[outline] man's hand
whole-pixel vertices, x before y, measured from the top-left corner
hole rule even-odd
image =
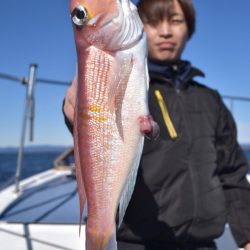
[[[77,81],[77,77],[75,77],[72,82],[72,84],[68,89],[65,96],[65,101],[63,109],[66,116],[69,122],[73,125],[74,119],[74,113],[76,98],[76,91]]]
[[[244,250],[250,250],[250,243],[248,243],[244,246]]]

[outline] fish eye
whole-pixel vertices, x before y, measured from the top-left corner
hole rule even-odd
[[[82,6],[80,5],[76,7],[73,11],[71,15],[73,23],[78,26],[83,26],[84,24],[88,19],[88,14],[87,10]]]

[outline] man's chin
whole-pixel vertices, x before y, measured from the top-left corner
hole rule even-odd
[[[157,53],[153,58],[154,59],[158,61],[170,63],[173,63],[179,60],[180,59],[171,53],[162,51],[162,52]]]
[[[179,61],[180,60],[179,58],[175,58],[163,57],[157,56],[159,57],[149,57],[151,60],[156,61],[162,63],[166,63],[171,64]]]

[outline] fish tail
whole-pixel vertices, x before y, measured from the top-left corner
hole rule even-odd
[[[114,227],[113,227],[111,231],[103,230],[102,231],[98,230],[92,230],[88,229],[88,225],[86,228],[86,249],[89,250],[117,250],[116,233],[115,225]]]
[[[109,238],[109,239],[106,246],[105,246],[104,250],[117,250],[117,246],[116,235],[115,229],[114,231]]]

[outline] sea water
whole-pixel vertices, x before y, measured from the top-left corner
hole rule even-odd
[[[21,179],[23,179],[33,175],[40,172],[44,171],[53,167],[53,162],[60,153],[61,152],[27,152],[29,153],[24,153],[23,157],[21,175]],[[14,178],[16,170],[17,160],[18,155],[17,152],[3,152],[5,153],[0,153],[0,187],[5,184],[9,182]]]

